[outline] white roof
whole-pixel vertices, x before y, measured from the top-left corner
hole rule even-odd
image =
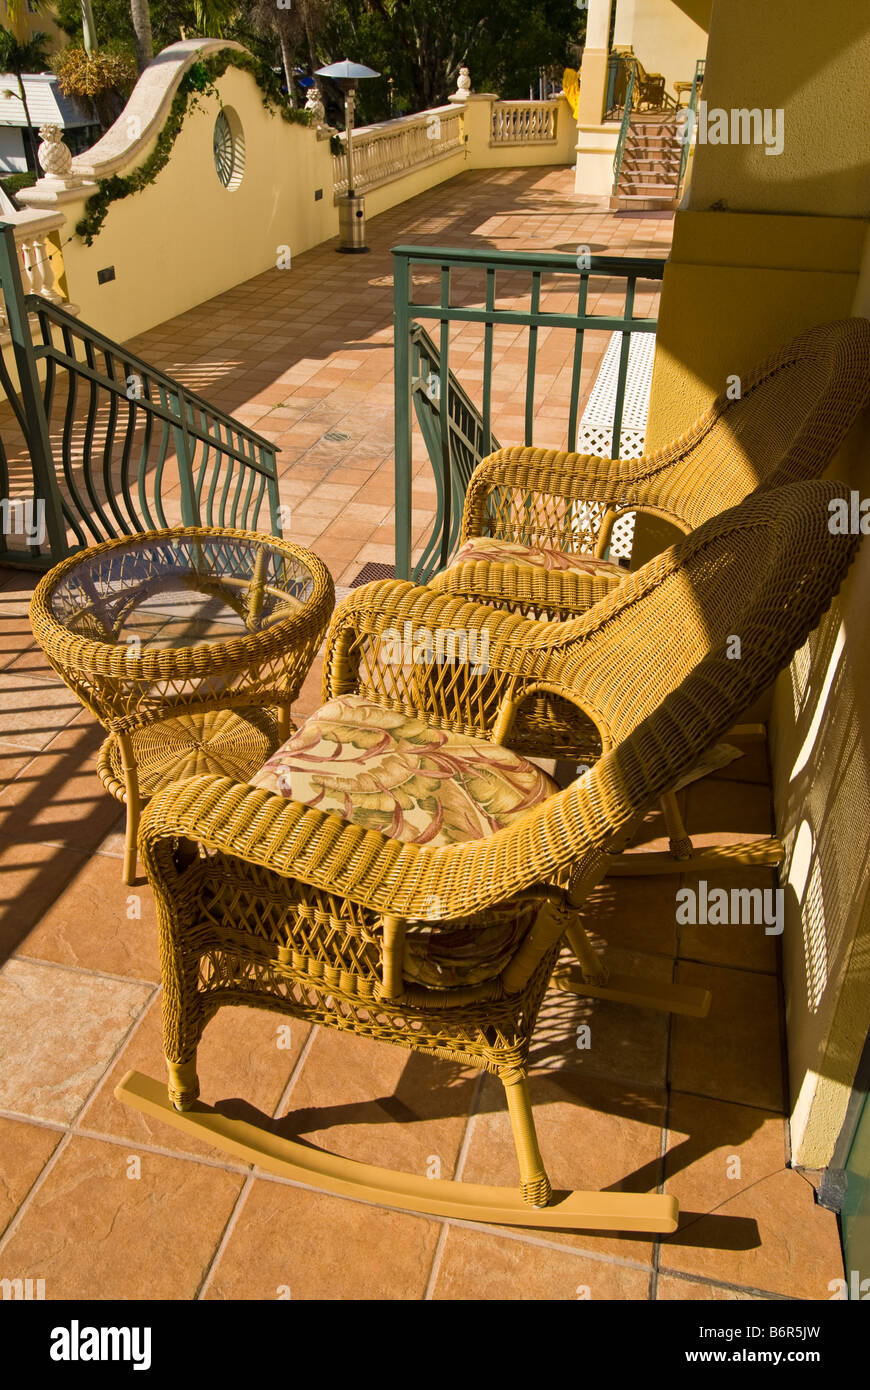
[[[65,128],[97,124],[96,116],[85,103],[77,99],[64,96],[59,87],[56,75],[52,73],[39,74],[24,74],[23,79],[25,94],[33,125],[37,130],[42,124],[53,123]],[[10,73],[0,74],[0,125],[22,127],[26,125],[23,106],[20,98],[17,75]]]

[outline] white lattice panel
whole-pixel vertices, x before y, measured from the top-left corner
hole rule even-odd
[[[654,333],[633,333],[630,341],[619,452],[620,459],[640,458],[644,451],[654,354],[655,338]],[[622,333],[613,332],[578,428],[576,447],[578,452],[603,457],[613,457],[613,419],[616,401]],[[610,559],[631,559],[635,522],[635,517],[632,512],[616,522],[611,536]]]

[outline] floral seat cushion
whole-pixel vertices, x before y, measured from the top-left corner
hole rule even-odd
[[[451,566],[472,561],[484,561],[525,565],[549,571],[568,571],[598,575],[614,575],[621,579],[625,578],[627,571],[616,562],[603,559],[588,553],[571,553],[558,548],[542,546],[527,546],[521,543],[489,537],[473,537],[463,544],[451,562]]]
[[[363,696],[342,696],[319,708],[251,779],[251,785],[336,815],[348,822],[402,841],[443,846],[485,837],[506,826],[559,789],[540,768],[509,749],[429,726],[424,719],[390,711]],[[475,984],[498,975],[512,956],[534,920],[536,902],[531,898],[526,906],[509,904],[499,912],[445,924],[411,923],[405,940],[405,974],[408,979],[434,988]]]

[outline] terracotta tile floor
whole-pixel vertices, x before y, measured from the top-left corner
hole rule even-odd
[[[534,1044],[532,1085],[542,1146],[555,1185],[673,1191],[684,1210],[680,1231],[668,1240],[489,1229],[368,1207],[264,1176],[117,1104],[112,1087],[130,1066],[162,1077],[154,908],[146,883],[127,889],[120,876],[122,820],[94,773],[99,733],[39,657],[26,619],[31,578],[6,570],[0,578],[0,1093],[0,1276],[45,1278],[47,1298],[682,1299],[829,1298],[828,1283],[843,1272],[835,1218],[814,1205],[810,1181],[788,1167],[777,948],[759,929],[678,927],[674,879],[609,880],[596,892],[587,921],[618,967],[709,985],[715,996],[710,1018],[696,1021],[552,993],[545,999]],[[289,534],[314,547],[346,587],[367,561],[392,561],[392,430],[390,246],[402,242],[667,254],[671,221],[618,218],[571,197],[568,171],[539,169],[466,175],[370,223],[371,257],[338,257],[327,244],[141,336],[136,349],[278,440],[282,499],[293,508]],[[251,1010],[226,1009],[209,1026],[199,1056],[204,1100],[239,1098],[270,1117],[293,1111],[295,1132],[359,1159],[477,1181],[514,1183],[513,1158],[501,1090],[491,1079],[382,1045],[332,1034]],[[763,832],[770,814],[766,765],[750,752],[743,760],[689,791],[687,814],[700,831]],[[496,433],[506,442],[516,437],[521,356],[510,332],[497,335]],[[538,405],[556,444],[564,433],[566,348],[551,344]],[[433,488],[421,452],[415,486],[417,542],[427,533]],[[311,674],[296,713],[317,704],[318,675]],[[475,346],[469,334],[464,375],[474,382]],[[578,1047],[580,1025],[589,1025],[589,1048]],[[645,833],[653,843],[661,829],[653,817]]]

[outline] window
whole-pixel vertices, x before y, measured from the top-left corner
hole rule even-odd
[[[223,107],[216,118],[214,129],[213,146],[215,168],[222,185],[230,192],[238,188],[243,178],[245,161],[245,148],[241,123],[236,112],[231,107]]]

